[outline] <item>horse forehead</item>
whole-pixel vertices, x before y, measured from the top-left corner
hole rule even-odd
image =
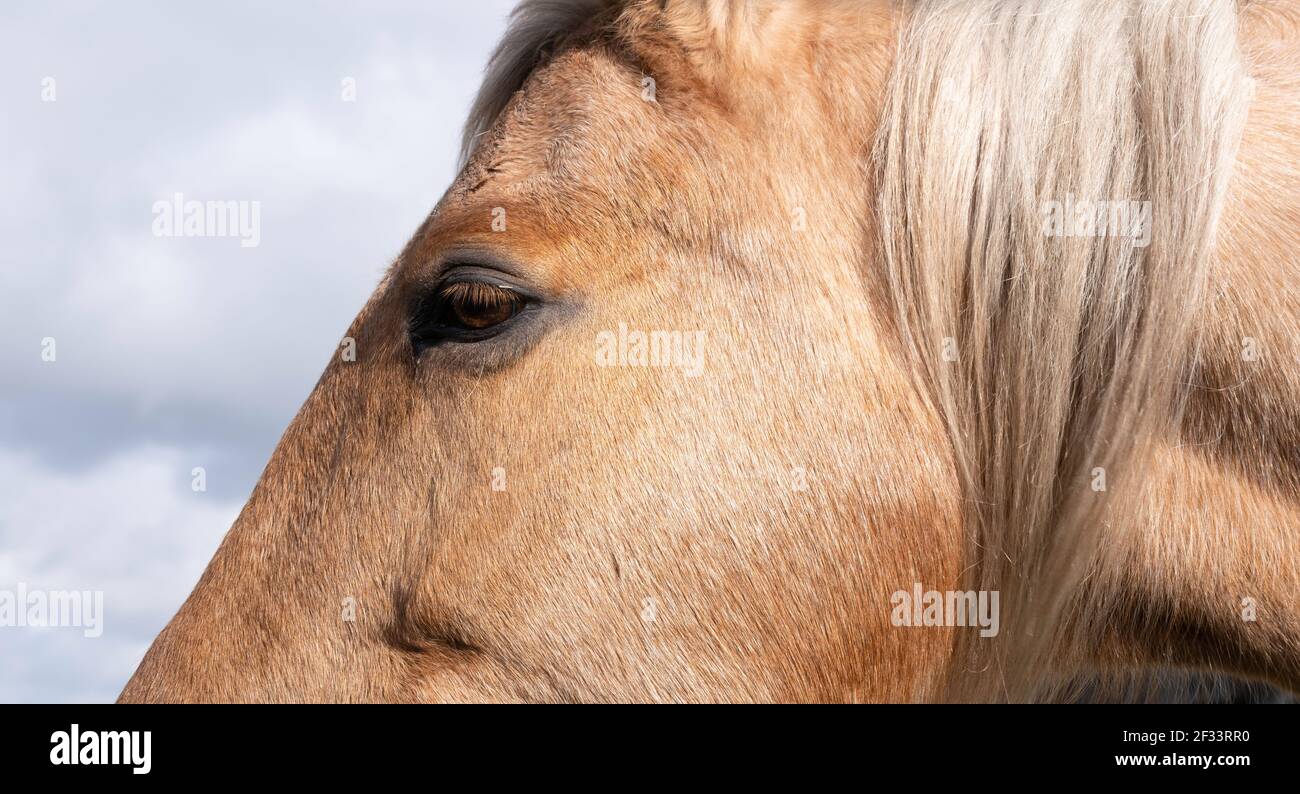
[[[647,91],[642,73],[602,48],[596,46],[567,51],[536,71],[507,105],[459,179],[460,187],[491,185],[505,189],[522,183],[532,186],[546,181],[560,187],[618,180],[619,172],[610,165],[640,156],[662,136],[662,122],[649,106],[653,104],[653,92]]]

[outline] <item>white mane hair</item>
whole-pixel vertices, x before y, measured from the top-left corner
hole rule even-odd
[[[1252,92],[1239,48],[1234,0],[962,0],[922,0],[909,7],[878,138],[878,214],[883,258],[900,322],[927,392],[948,424],[965,496],[971,589],[1000,590],[1008,643],[969,667],[991,670],[989,684],[1019,697],[1050,663],[1069,657],[1066,633],[1093,637],[1097,604],[1068,603],[1099,556],[1127,538],[1106,534],[1114,497],[1088,486],[1096,471],[1109,472],[1114,492],[1144,482],[1147,443],[1179,436],[1187,372],[1197,358],[1196,322],[1206,291],[1219,219]],[[1043,206],[1073,200],[1145,204],[1150,212],[1145,244],[1134,235],[1048,235]],[[956,358],[940,355],[941,339],[954,340]],[[1116,533],[1132,523],[1117,517]]]

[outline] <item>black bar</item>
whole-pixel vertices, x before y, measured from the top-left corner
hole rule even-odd
[[[286,776],[327,781],[347,772],[409,772],[433,786],[454,770],[495,776],[506,769],[531,769],[545,778],[557,774],[557,765],[580,775],[604,768],[617,775],[660,777],[674,770],[754,771],[774,765],[799,767],[801,775],[821,775],[841,766],[865,780],[893,775],[920,788],[938,779],[1002,782],[1019,778],[1034,782],[1090,780],[1227,782],[1254,778],[1287,779],[1294,772],[1297,748],[1294,712],[1265,706],[1195,709],[1179,706],[862,706],[836,712],[764,712],[743,717],[721,711],[684,718],[679,711],[603,712],[516,710],[510,714],[482,709],[391,706],[6,706],[0,740],[8,773],[26,773],[48,781],[116,779],[120,782],[257,780]],[[149,731],[149,773],[135,774],[131,765],[52,764],[51,755],[76,724],[81,746],[106,747],[99,732]]]

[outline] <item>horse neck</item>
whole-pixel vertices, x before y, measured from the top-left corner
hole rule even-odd
[[[1295,166],[1300,149],[1293,119],[1300,117],[1300,23],[1300,14],[1279,20],[1266,8],[1243,18],[1243,49],[1257,86],[1235,166],[1199,327],[1199,341],[1181,437],[1159,445],[1148,462],[1145,485],[1128,512],[1138,521],[1114,553],[1106,578],[1092,592],[1097,601],[1083,610],[1096,620],[1096,655],[1102,663],[1157,663],[1226,670],[1267,679],[1300,692],[1300,502],[1300,255],[1295,240],[1300,223],[1300,171]]]

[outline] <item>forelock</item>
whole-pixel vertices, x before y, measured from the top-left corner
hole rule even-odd
[[[544,58],[548,50],[558,42],[609,10],[623,5],[625,0],[523,0],[511,14],[507,32],[489,60],[483,83],[470,110],[463,133],[461,148],[461,165],[466,162],[475,149],[481,136],[489,130],[515,93],[520,90],[528,77]]]

